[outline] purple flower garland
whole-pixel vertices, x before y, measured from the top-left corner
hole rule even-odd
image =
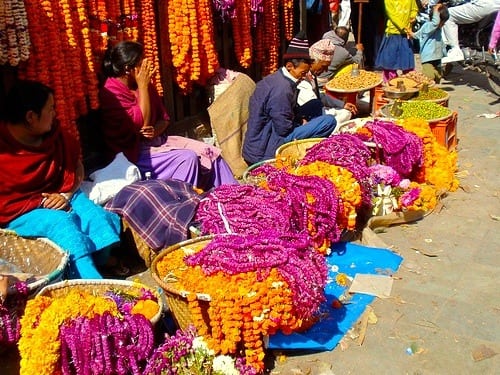
[[[150,321],[141,314],[126,314],[122,318],[116,317],[107,312],[102,315],[97,315],[92,318],[78,317],[62,325],[60,329],[61,357],[61,370],[64,375],[71,374],[85,375],[100,374],[111,374],[124,375],[128,374],[139,375],[143,374],[142,370],[145,366],[153,351],[154,343],[153,329]]]
[[[258,233],[268,228],[272,227],[282,232],[290,232],[290,210],[283,198],[279,193],[267,190],[251,185],[222,185],[212,190],[200,203],[195,218],[201,222],[201,229],[203,234],[233,233]]]
[[[421,139],[415,134],[410,132],[390,121],[375,119],[375,120],[366,122],[365,127],[372,132],[374,142],[381,145],[383,159],[385,164],[393,168],[402,178],[409,178],[414,170],[422,165],[423,161],[423,144]]]
[[[11,290],[11,293],[7,295],[3,304],[0,304],[0,348],[12,346],[18,342],[20,337],[20,319],[24,312],[28,297],[29,290],[26,282],[19,281],[14,284]]]
[[[369,172],[368,167],[371,156],[371,152],[369,149],[358,136],[351,134],[335,134],[323,140],[310,148],[299,162],[298,165],[307,165],[319,161],[345,168],[352,173],[360,185],[362,192],[362,199],[364,205],[371,205],[371,189],[369,181]]]
[[[342,233],[337,223],[337,219],[340,212],[341,201],[339,192],[332,182],[317,176],[299,176],[290,174],[269,164],[265,164],[255,169],[257,173],[265,173],[267,177],[267,182],[269,189],[283,194],[288,206],[292,209],[290,218],[293,233],[308,233],[311,237],[314,245],[321,247],[327,239],[332,243],[338,242]],[[315,233],[311,233],[309,229],[311,225]],[[310,197],[314,198],[312,202],[308,201]]]
[[[185,263],[193,267],[199,264],[205,274],[210,275],[220,271],[233,275],[251,271],[260,273],[262,278],[266,277],[272,268],[276,268],[285,280],[292,291],[295,310],[299,317],[307,318],[316,313],[319,306],[325,299],[324,292],[328,271],[324,257],[311,247],[310,240],[305,234],[278,233],[274,230],[268,230],[256,235],[250,234],[235,234],[215,236],[213,240],[199,252],[185,257]]]

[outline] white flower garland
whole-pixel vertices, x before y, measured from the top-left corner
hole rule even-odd
[[[24,0],[2,0],[0,3],[0,65],[4,65],[7,63],[12,66],[17,66],[21,61],[25,61],[29,58],[30,40],[28,29],[28,23]]]

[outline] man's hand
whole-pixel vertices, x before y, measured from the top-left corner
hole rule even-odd
[[[348,110],[349,111],[354,115],[356,115],[358,113],[358,109],[357,109],[356,105],[355,105],[351,103],[346,103],[344,107],[344,109]]]

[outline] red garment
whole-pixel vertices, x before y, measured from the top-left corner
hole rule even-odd
[[[138,99],[138,92],[130,90],[123,82],[116,78],[108,78],[100,92],[100,101],[102,117],[102,126],[104,137],[108,150],[108,159],[112,160],[116,154],[123,152],[129,161],[134,163],[138,160],[141,147],[142,138],[140,132],[144,122]],[[164,120],[168,121],[169,117],[164,107],[160,97],[154,88],[150,84],[149,88],[151,119],[150,123],[153,124],[160,120]]]
[[[40,206],[42,199],[41,193],[66,192],[70,191],[74,186],[76,178],[76,173],[80,152],[80,146],[77,139],[72,136],[57,125],[53,127],[52,131],[48,134],[41,145],[36,147],[22,144],[13,137],[4,123],[0,123],[0,226],[4,226],[14,219]]]

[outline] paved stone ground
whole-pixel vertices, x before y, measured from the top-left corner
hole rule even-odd
[[[487,358],[488,351],[500,353],[500,295],[497,290],[500,265],[498,254],[500,243],[498,216],[500,217],[498,161],[500,119],[477,118],[480,114],[500,111],[500,99],[488,92],[486,78],[480,74],[456,68],[440,86],[451,93],[449,108],[458,111],[458,121],[460,189],[443,199],[442,207],[418,222],[389,228],[379,236],[394,251],[404,258],[393,287],[392,298],[375,300],[371,307],[378,320],[367,327],[364,343],[360,346],[347,337],[334,351],[317,353],[271,353],[270,373],[274,375],[405,374],[419,375],[476,374],[500,374],[500,355],[493,356],[479,361],[473,360],[473,353],[480,352]],[[0,353],[0,375],[14,375],[18,373],[18,360],[15,353]],[[154,283],[148,273],[138,274],[146,283]],[[416,353],[410,356],[406,350],[412,346]]]

